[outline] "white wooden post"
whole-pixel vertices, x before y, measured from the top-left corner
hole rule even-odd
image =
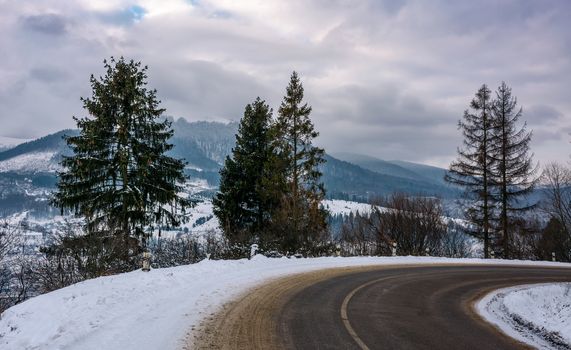
[[[150,267],[151,253],[147,251],[144,251],[142,255],[142,271],[147,272],[151,271],[150,270]]]
[[[398,243],[394,242],[392,244],[393,248],[392,246],[392,256],[396,256],[397,250],[397,244]]]

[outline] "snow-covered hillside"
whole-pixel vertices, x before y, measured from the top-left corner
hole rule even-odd
[[[181,234],[187,234],[200,240],[208,236],[212,235],[216,236],[221,234],[219,222],[214,214],[211,198],[199,197],[197,204],[187,212],[187,222],[180,227],[173,230],[161,232],[162,237],[174,237]],[[41,231],[56,233],[63,230],[68,222],[78,223],[78,219],[76,219],[71,216],[41,216],[37,217],[31,209],[5,217],[0,216],[0,220],[5,220],[14,225],[24,220],[31,226],[41,228],[45,228]],[[347,216],[353,213],[369,214],[371,211],[371,204],[341,200],[324,200],[321,205],[332,215],[340,215]],[[213,188],[204,180],[198,179],[187,183],[185,187],[185,192],[194,196],[202,191],[212,190]],[[46,200],[50,193],[44,190],[37,193],[30,193],[30,196],[37,196],[37,200]],[[382,210],[388,210],[385,208],[379,208]],[[444,218],[446,220],[452,220],[454,219]]]
[[[512,287],[494,291],[481,300],[477,305],[477,309],[486,320],[496,325],[506,333],[513,337],[533,346],[545,349],[567,349],[571,347],[571,283],[552,283],[548,284],[540,284]]]
[[[212,203],[211,199],[207,198],[203,198],[196,206],[189,211],[188,222],[182,225],[182,228],[174,231],[164,233],[165,236],[176,234],[181,231],[188,233],[198,238],[203,237],[208,234],[220,234],[221,232],[218,219],[214,215]],[[363,214],[371,212],[371,207],[369,204],[342,200],[324,200],[322,203],[323,207],[329,211],[333,215],[341,215],[348,216],[351,212],[355,213],[358,212]],[[197,188],[203,185],[202,189],[206,189],[207,183],[194,183]]]
[[[350,201],[342,200],[322,200],[322,205],[325,209],[329,211],[331,215],[341,215],[346,216],[350,215],[350,212],[354,214],[358,212],[362,214],[367,214],[371,212],[371,204]]]
[[[301,259],[275,259],[258,256],[251,260],[216,261],[206,260],[196,264],[156,270],[147,273],[139,271],[89,280],[46,294],[30,299],[7,310],[0,317],[0,349],[5,350],[32,350],[75,349],[89,350],[112,349],[132,350],[181,349],[190,331],[226,303],[252,287],[274,278],[291,274],[335,267],[405,264],[457,264],[461,263],[478,264],[529,264],[547,266],[569,266],[565,264],[471,259],[456,259],[417,257],[372,257],[342,258],[336,257]]]
[[[212,200],[208,198],[203,198],[201,202],[197,203],[195,207],[189,210],[188,222],[182,225],[183,232],[188,233],[198,238],[201,238],[208,234],[221,234],[221,232],[218,219],[214,216]],[[348,216],[351,212],[356,213],[358,212],[363,214],[370,213],[371,209],[371,205],[363,203],[341,200],[324,200],[322,203],[323,207],[329,211],[331,215],[341,215]],[[182,230],[178,229],[177,230],[165,233],[165,236],[176,234]],[[203,186],[202,189],[207,189],[207,183],[200,184],[196,183],[195,186]]]
[[[23,154],[0,162],[0,172],[9,172],[30,173],[47,172],[54,173],[61,169],[56,158],[56,151],[44,151],[42,152],[35,152]]]

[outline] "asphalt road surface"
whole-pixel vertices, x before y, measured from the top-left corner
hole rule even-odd
[[[352,269],[313,273],[282,279],[252,292],[226,309],[207,326],[207,332],[217,343],[204,342],[197,348],[250,349],[438,349],[521,349],[527,346],[510,338],[482,320],[472,308],[474,302],[487,293],[495,289],[522,284],[562,281],[571,281],[571,269],[556,268],[489,266],[417,266],[411,267]]]

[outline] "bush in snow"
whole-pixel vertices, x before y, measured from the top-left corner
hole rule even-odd
[[[34,253],[30,254],[28,245],[25,238],[22,234],[22,228],[21,223],[15,224],[11,224],[4,222],[0,224],[0,312],[11,306],[19,303],[38,293],[38,286],[36,280],[33,275],[35,258]]]
[[[179,237],[173,238],[154,238],[149,241],[148,247],[152,255],[152,266],[156,268],[169,267],[195,263],[205,258],[206,254],[203,248],[195,238],[190,237],[187,235],[180,235]]]

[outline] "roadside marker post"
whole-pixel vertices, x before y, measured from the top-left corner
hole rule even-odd
[[[151,254],[149,251],[145,251],[142,255],[142,271],[147,272],[151,271],[150,270],[150,266]]]
[[[392,256],[396,256],[397,254],[396,255],[397,251],[397,244],[398,243],[394,242],[392,244],[393,248],[392,246]]]
[[[555,252],[552,252],[552,261],[555,262],[556,262],[556,257]]]
[[[258,244],[252,244],[251,246],[250,255],[249,259],[252,259],[253,256],[255,256],[258,250]]]

